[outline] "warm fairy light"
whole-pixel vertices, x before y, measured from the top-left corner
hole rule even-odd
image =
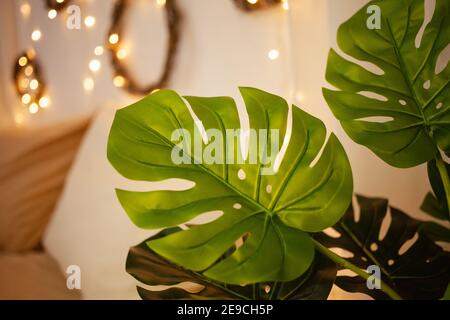
[[[36,53],[34,49],[32,48],[31,48],[27,50],[27,55],[29,59],[34,59],[36,55]]]
[[[282,6],[284,10],[289,10],[289,5],[288,0],[282,0]]]
[[[156,0],[156,4],[161,7],[164,6],[165,6],[166,2],[166,0]]]
[[[49,98],[45,96],[39,99],[39,106],[42,108],[47,108],[49,106],[50,102]]]
[[[109,37],[109,43],[112,44],[117,44],[119,41],[119,35],[115,33],[113,35],[112,33]]]
[[[23,95],[21,99],[22,103],[25,104],[29,104],[31,101],[31,95],[27,93]]]
[[[36,90],[38,88],[39,84],[38,80],[36,79],[34,79],[30,81],[30,85],[29,85],[31,90]]]
[[[94,59],[89,62],[89,68],[92,72],[96,72],[100,70],[101,66],[101,64],[99,60],[95,59]]]
[[[27,89],[29,86],[30,82],[28,78],[22,78],[19,82],[20,87],[23,89]]]
[[[31,7],[29,3],[27,2],[23,3],[22,3],[20,7],[20,11],[22,15],[26,18],[30,15],[31,11]]]
[[[90,77],[88,77],[83,80],[83,86],[86,92],[87,91],[92,91],[94,87],[94,80]]]
[[[122,76],[118,75],[114,77],[113,82],[116,87],[123,87],[125,84],[125,78]]]
[[[64,0],[56,0],[56,2],[61,4],[62,2],[63,4]]]
[[[84,24],[85,22],[86,27],[90,28],[94,26],[96,21],[95,17],[91,16],[87,16],[84,20]]]
[[[24,120],[24,115],[21,113],[17,113],[14,117],[14,118],[16,125],[21,126],[23,124]]]
[[[247,0],[248,3],[253,4],[255,4],[259,1],[257,0]]]
[[[275,49],[273,49],[268,52],[268,58],[271,60],[276,60],[279,56],[279,51]]]
[[[104,50],[102,46],[97,46],[94,50],[95,55],[99,56],[103,54],[104,52]]]
[[[56,18],[57,14],[57,11],[54,9],[50,9],[52,10],[49,10],[48,14],[48,18],[52,20],[52,19]]]
[[[29,111],[31,114],[35,114],[39,111],[39,107],[37,103],[33,103],[32,104],[31,103],[29,107]]]
[[[26,67],[24,71],[25,75],[29,77],[30,76],[31,76],[34,70],[32,66],[30,65]]]
[[[122,59],[126,58],[126,57],[128,54],[126,49],[124,48],[120,48],[122,49],[118,50],[116,54],[117,58],[122,60]]]
[[[24,66],[28,63],[28,61],[27,57],[23,56],[18,60],[19,65],[23,67]]]
[[[42,34],[40,30],[37,29],[33,31],[31,35],[31,39],[34,41],[39,41],[41,38]]]
[[[295,97],[298,103],[299,102],[303,102],[304,100],[304,94],[302,92],[298,91],[295,95]]]

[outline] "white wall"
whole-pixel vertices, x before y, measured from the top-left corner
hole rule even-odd
[[[369,195],[390,197],[393,204],[418,216],[420,203],[429,187],[424,166],[403,170],[390,167],[364,148],[355,144],[348,138],[332,115],[321,94],[321,88],[326,85],[324,78],[327,54],[330,47],[335,45],[335,36],[338,25],[348,18],[359,8],[365,4],[367,0],[291,0],[288,13],[280,8],[248,14],[237,9],[230,0],[178,0],[179,6],[183,14],[182,35],[171,87],[183,94],[196,95],[231,95],[238,98],[237,85],[254,86],[285,96],[309,112],[323,119],[329,129],[335,131],[343,143],[352,163],[356,191]],[[113,86],[108,54],[101,57],[102,68],[95,78],[95,90],[87,94],[82,88],[82,80],[91,74],[88,68],[88,61],[94,57],[93,51],[96,46],[104,43],[110,20],[112,1],[76,1],[81,7],[83,15],[94,15],[98,20],[93,30],[67,30],[63,16],[49,21],[41,0],[29,0],[33,10],[30,18],[24,19],[19,12],[20,0],[15,0],[19,49],[26,49],[31,43],[29,37],[33,28],[40,28],[44,36],[36,45],[36,50],[43,67],[52,104],[50,108],[28,119],[28,125],[39,125],[90,112],[103,105],[111,103],[122,106],[136,99]],[[166,36],[162,10],[157,8],[152,0],[136,0],[128,15],[126,41],[130,48],[130,67],[140,80],[147,82],[155,78],[161,67]],[[268,60],[267,53],[273,47],[280,51],[279,59],[275,61]],[[24,111],[20,105],[14,112]]]

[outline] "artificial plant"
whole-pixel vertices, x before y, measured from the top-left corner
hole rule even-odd
[[[127,271],[142,282],[151,285],[165,284],[171,287],[161,291],[137,289],[143,299],[229,298],[246,299],[325,299],[334,283],[344,289],[367,293],[376,298],[441,298],[450,276],[449,255],[433,242],[442,238],[441,226],[432,223],[424,224],[390,208],[393,218],[385,239],[376,238],[376,234],[387,211],[387,200],[359,197],[361,219],[356,222],[351,205],[352,183],[350,165],[341,144],[332,133],[327,141],[323,122],[292,106],[292,128],[288,130],[289,108],[283,98],[252,88],[240,88],[249,117],[250,129],[279,129],[281,142],[291,129],[291,137],[282,161],[269,163],[275,174],[261,176],[262,160],[255,164],[204,164],[197,156],[194,148],[187,148],[188,163],[174,164],[171,153],[178,145],[171,140],[173,130],[184,128],[191,136],[201,129],[184,101],[188,102],[205,130],[213,128],[223,131],[241,128],[236,106],[230,97],[182,97],[170,90],[161,90],[117,112],[108,140],[108,157],[113,166],[125,177],[135,180],[157,181],[172,178],[181,178],[196,183],[189,190],[138,192],[116,190],[119,200],[133,222],[139,227],[164,230],[130,250],[127,262]],[[383,18],[381,30],[366,30],[366,6],[339,28],[338,43],[343,51],[354,58],[371,62],[383,70],[379,76],[331,51],[327,71],[327,78],[339,91],[324,89],[325,98],[348,134],[357,142],[367,146],[388,163],[400,167],[409,167],[430,161],[440,174],[425,205],[438,215],[448,210],[448,204],[440,201],[449,194],[439,149],[449,153],[450,145],[446,126],[448,101],[448,67],[436,75],[430,75],[435,60],[448,36],[448,4],[437,0],[437,13],[425,30],[421,49],[414,49],[412,40],[424,16],[423,1],[385,1],[369,3],[380,6]],[[363,285],[369,276],[365,269],[369,263],[378,264],[383,270],[381,291],[368,291]],[[220,210],[223,214],[217,219],[206,224],[189,225],[189,221],[205,212]],[[223,140],[219,158],[224,159],[231,153],[234,158],[240,150],[241,141],[238,136],[230,150]],[[405,254],[397,251],[415,233],[420,238]],[[352,251],[353,257],[346,260],[332,251],[332,246]],[[321,232],[332,225],[341,232],[338,238],[328,237]],[[337,276],[337,268],[353,270],[357,277]],[[200,289],[188,290],[176,285],[186,281],[196,283]],[[381,101],[362,95],[360,91],[372,91],[388,101]],[[391,121],[380,123],[366,119],[375,116],[392,117]],[[420,91],[418,83],[423,80],[427,91]],[[249,149],[257,144],[249,137]],[[212,141],[203,141],[204,148]],[[266,147],[271,148],[268,135]]]

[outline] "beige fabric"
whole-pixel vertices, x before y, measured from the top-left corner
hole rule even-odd
[[[75,289],[71,290],[67,289],[65,276],[60,270],[58,264],[48,254],[39,252],[32,252],[24,254],[13,253],[7,254],[6,253],[0,254],[0,300],[7,299],[19,300],[32,299],[45,300],[49,299],[68,300],[81,299],[80,291]]]
[[[38,246],[50,216],[61,192],[66,175],[75,156],[84,133],[89,123],[90,117],[81,119],[73,120],[55,125],[37,129],[11,129],[0,131],[0,251],[15,252],[30,250]]]

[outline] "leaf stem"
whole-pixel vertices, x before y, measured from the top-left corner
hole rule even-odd
[[[446,167],[446,165],[439,151],[436,156],[436,162],[439,173],[444,187],[446,198],[449,217],[449,221],[450,219],[450,180]]]
[[[312,239],[318,251],[322,253],[337,264],[337,265],[350,270],[354,272],[361,277],[367,280],[370,275],[366,272],[333,252],[314,239]],[[402,300],[398,293],[397,293],[389,286],[380,279],[381,285],[381,290],[394,300]]]

